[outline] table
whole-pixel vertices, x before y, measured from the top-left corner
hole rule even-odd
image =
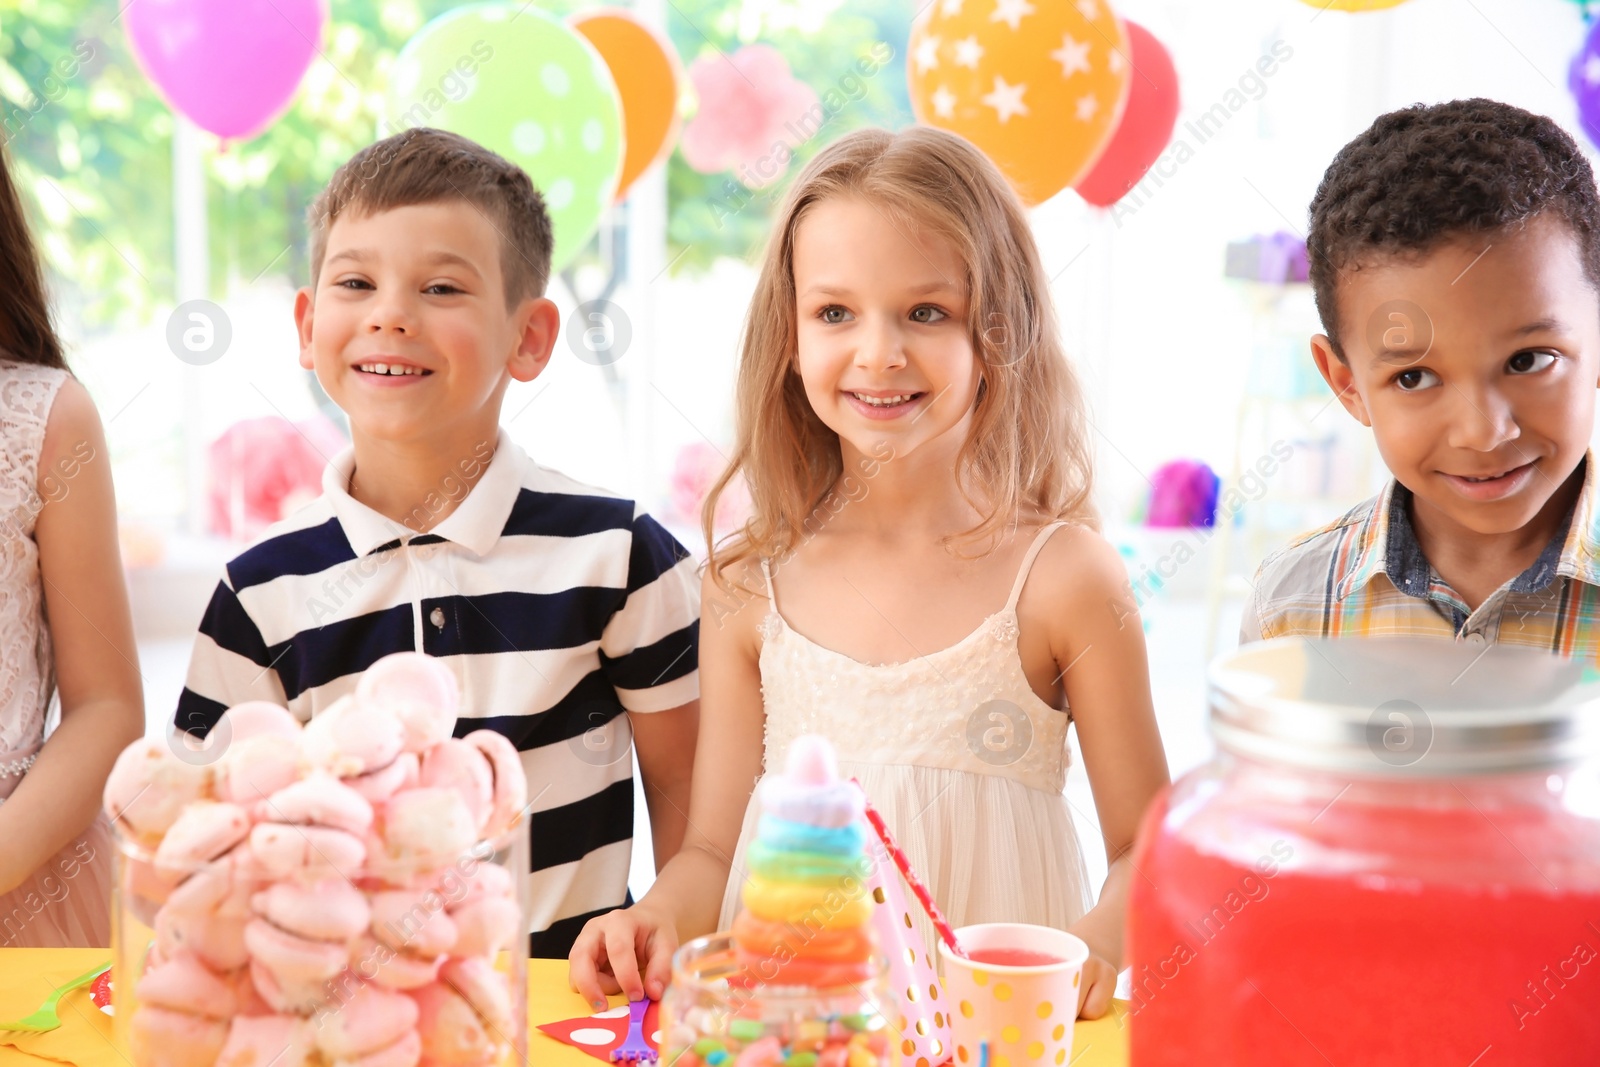
[[[109,950],[81,949],[0,949],[0,1019],[15,1019],[36,1009],[55,987],[111,959]],[[565,960],[532,960],[529,964],[530,1062],[538,1067],[595,1067],[600,1062],[533,1029],[536,1025],[589,1014],[589,1006],[568,987]],[[1099,1020],[1076,1024],[1072,1067],[1122,1067],[1127,1063],[1126,1002],[1116,1002],[1113,1012]],[[110,1019],[82,1006],[89,1002],[79,993],[63,998],[59,1013],[69,1023],[51,1036],[63,1037],[68,1025],[82,1054],[77,1059],[81,1067],[124,1066],[127,1060],[110,1044]],[[73,1060],[49,1059],[0,1044],[0,1067],[45,1067]],[[617,996],[612,1005],[625,1003]]]

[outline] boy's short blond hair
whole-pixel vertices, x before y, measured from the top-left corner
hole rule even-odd
[[[343,214],[369,215],[396,208],[459,199],[479,209],[499,234],[507,308],[525,299],[544,296],[550,272],[553,239],[552,225],[542,197],[524,171],[497,154],[457,134],[424,126],[402,131],[362,149],[337,170],[309,210],[312,286],[315,290],[332,224]]]

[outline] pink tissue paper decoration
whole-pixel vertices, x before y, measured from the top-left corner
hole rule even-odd
[[[265,529],[322,493],[321,475],[328,462],[347,446],[344,437],[331,421],[320,414],[296,424],[277,416],[243,420],[232,425],[209,446],[209,524],[212,532],[238,540],[252,540]]]
[[[1145,525],[1152,527],[1209,527],[1214,525],[1220,480],[1210,467],[1203,462],[1187,460],[1176,460],[1166,464],[1155,471]]]
[[[816,91],[793,76],[783,54],[768,44],[745,45],[730,56],[704,55],[690,66],[688,73],[699,100],[699,112],[684,128],[679,145],[685,162],[701,174],[733,169],[738,180],[753,190],[771,184],[785,173],[794,148],[815,134],[823,121]]]
[[[700,441],[685,445],[677,455],[670,481],[669,507],[673,520],[699,528],[702,506],[711,488],[726,466],[724,455],[708,442]],[[719,499],[714,521],[714,531],[718,537],[743,525],[750,513],[750,502],[747,488],[742,477],[735,476]]]
[[[863,819],[861,823],[874,864],[866,887],[875,904],[871,921],[889,968],[889,1002],[886,1007],[892,1042],[909,1042],[913,1049],[900,1060],[907,1067],[924,1062],[930,1065],[944,1064],[950,1057],[953,1046],[944,989],[934,969],[932,952],[913,924],[907,890],[900,873],[875,831]]]

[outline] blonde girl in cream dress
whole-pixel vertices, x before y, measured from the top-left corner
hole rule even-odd
[[[962,138],[915,126],[902,131],[856,130],[821,150],[796,180],[777,219],[746,325],[737,389],[737,440],[728,470],[705,504],[708,523],[734,476],[748,487],[752,515],[741,531],[713,549],[704,580],[700,636],[701,716],[686,844],[637,905],[591,920],[571,952],[573,986],[593,1000],[603,991],[659,996],[678,942],[732,925],[757,814],[751,791],[762,773],[783,768],[788,746],[803,733],[823,733],[837,746],[841,774],[858,778],[953,925],[1015,920],[1072,930],[1091,946],[1079,1008],[1089,1018],[1105,1012],[1120,966],[1131,846],[1140,816],[1168,776],[1152,710],[1142,630],[1118,554],[1098,535],[1090,498],[1090,430],[1074,375],[1059,343],[1046,279],[1022,208],[992,163]],[[1095,898],[1064,793],[1068,723],[1077,723],[1110,871]]]

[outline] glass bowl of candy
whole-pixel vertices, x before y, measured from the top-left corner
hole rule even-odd
[[[201,745],[178,736],[138,741],[123,753],[108,780],[105,801],[118,839],[113,915],[114,1028],[118,1046],[133,1067],[415,1067],[420,1062],[458,1067],[509,1067],[527,1062],[528,841],[525,773],[510,741],[483,729],[456,739],[455,680],[439,662],[409,653],[374,664],[355,693],[324,709],[303,727],[286,709],[262,702],[229,708]]]
[[[864,980],[828,987],[784,983],[781,959],[768,966],[739,959],[731,934],[717,934],[687,942],[674,954],[672,979],[661,1004],[661,1062],[676,1067],[899,1067],[902,1057],[887,1017],[888,992],[886,963],[879,958],[874,974]]]

